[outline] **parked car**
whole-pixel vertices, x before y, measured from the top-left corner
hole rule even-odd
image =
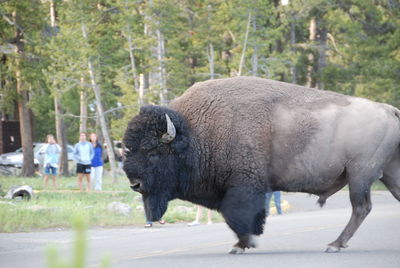
[[[117,162],[119,158],[120,160],[120,155],[118,151],[122,146],[122,143],[123,142],[114,140],[113,143],[114,145],[113,149],[114,151],[114,155]],[[107,145],[105,142],[103,145],[103,159],[105,163],[107,163],[109,162],[109,158],[107,152]]]
[[[23,163],[23,155],[22,148],[18,148],[15,152],[7,153],[0,155],[0,165],[9,166],[11,166],[21,168]],[[34,162],[35,166],[39,167],[39,166],[43,165],[44,159],[44,153],[46,143],[34,143],[33,145],[34,157]],[[71,145],[67,145],[68,155],[68,161],[72,161],[74,160],[73,155],[73,146]]]
[[[38,148],[38,152],[36,156],[35,154],[35,159],[38,159],[39,162],[42,166],[44,162],[45,151],[44,151],[46,147],[43,145],[47,145],[44,143],[40,143],[40,147]],[[74,161],[74,157],[73,154],[74,148],[73,146],[68,144],[67,147],[68,156],[68,161]]]

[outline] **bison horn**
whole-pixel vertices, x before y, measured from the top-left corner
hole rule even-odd
[[[166,113],[165,115],[167,123],[167,132],[162,135],[161,141],[165,143],[170,143],[175,138],[176,134],[176,130],[174,125],[170,118]]]

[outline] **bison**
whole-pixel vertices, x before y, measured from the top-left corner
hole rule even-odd
[[[142,194],[146,215],[149,220],[155,221],[160,220],[167,208],[169,201],[178,198],[219,211],[238,238],[230,253],[243,253],[246,248],[256,247],[254,237],[263,233],[266,213],[264,207],[265,193],[273,191],[304,192],[319,196],[318,203],[323,206],[327,198],[348,184],[352,208],[352,214],[349,222],[337,239],[328,245],[327,252],[336,252],[346,247],[349,240],[371,210],[370,188],[373,182],[380,179],[400,202],[400,111],[393,106],[368,100],[276,81],[252,77],[238,77],[196,83],[167,107],[155,106],[146,106],[130,121],[123,139],[126,152],[124,168],[133,190]]]

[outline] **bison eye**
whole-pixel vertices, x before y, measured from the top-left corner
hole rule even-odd
[[[125,146],[123,153],[124,157],[126,157],[131,154],[133,150],[126,147]]]
[[[142,187],[141,183],[137,182],[132,184],[131,184],[130,188],[134,191],[139,192],[141,193],[142,191]]]

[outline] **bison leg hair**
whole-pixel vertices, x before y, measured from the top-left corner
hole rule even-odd
[[[259,235],[263,234],[265,221],[266,221],[266,212],[265,208],[260,211],[262,212],[258,212],[255,217],[253,227],[253,234],[255,235]]]
[[[232,254],[240,254],[244,253],[245,249],[248,248],[256,248],[257,246],[255,239],[256,238],[252,235],[247,235],[249,236],[239,238],[239,240],[233,247],[230,251],[229,253]]]
[[[250,189],[238,188],[234,188],[227,191],[222,202],[220,210],[228,225],[235,233],[239,239],[230,252],[231,254],[243,253],[246,248],[252,248],[256,247],[254,236],[263,233],[263,225],[265,222],[265,211],[264,207],[265,199],[265,194],[261,193],[255,193]],[[260,218],[264,216],[264,220]]]
[[[372,207],[370,195],[370,189],[373,179],[370,183],[367,179],[364,183],[360,183],[365,177],[360,176],[355,179],[349,181],[350,198],[352,206],[352,214],[349,222],[345,228],[336,240],[328,245],[328,247],[325,252],[339,252],[341,248],[346,248],[348,247],[347,243],[354,234],[371,210]]]

